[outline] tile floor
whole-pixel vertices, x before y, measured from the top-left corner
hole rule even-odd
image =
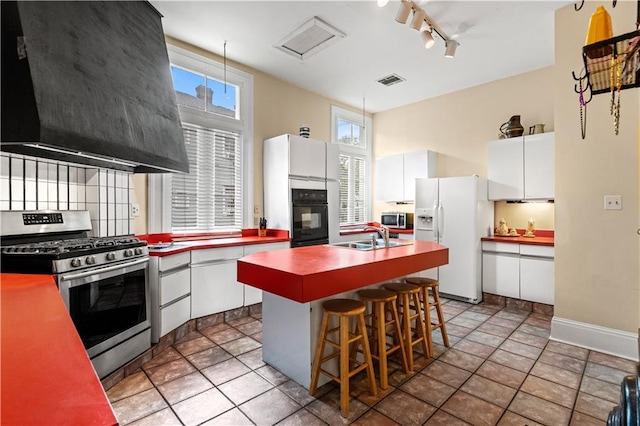
[[[369,395],[364,377],[353,377],[349,419],[340,417],[338,386],[330,383],[319,389],[315,397],[309,396],[306,390],[262,361],[261,343],[262,325],[260,316],[245,317],[190,333],[107,391],[108,396],[121,425],[302,425],[309,426],[326,424],[383,425],[604,425],[609,412],[619,401],[621,380],[628,374],[635,374],[635,362],[548,340],[551,317],[488,304],[473,305],[445,299],[443,304],[451,347],[444,348],[438,330],[434,334],[436,359],[419,358],[414,373],[406,374],[395,363],[390,378],[391,386],[376,397]]]

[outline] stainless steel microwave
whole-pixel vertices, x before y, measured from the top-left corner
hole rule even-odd
[[[380,223],[391,228],[409,229],[413,229],[413,219],[414,215],[413,213],[397,212],[383,212],[381,215]]]

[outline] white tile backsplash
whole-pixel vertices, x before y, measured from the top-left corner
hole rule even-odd
[[[25,209],[36,210],[54,209],[65,210],[88,210],[92,221],[92,236],[121,235],[133,233],[134,219],[130,217],[129,200],[133,193],[133,180],[131,174],[119,171],[80,167],[75,165],[31,157],[1,153],[0,158],[0,209],[9,210],[21,210]]]

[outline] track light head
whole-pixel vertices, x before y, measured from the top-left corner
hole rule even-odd
[[[410,24],[410,27],[415,30],[420,31],[424,22],[425,22],[425,18],[426,14],[424,10],[420,9],[416,9],[414,12],[413,18]]]
[[[400,6],[397,12],[396,17],[396,21],[402,24],[405,24],[412,9],[412,2],[407,0],[403,0],[400,2]]]
[[[425,48],[428,49],[434,46],[435,42],[431,31],[431,27],[421,32],[421,37]]]
[[[387,5],[385,4],[387,4],[389,0],[377,0],[377,3],[378,7],[383,7]]]
[[[458,41],[453,40],[449,39],[451,40],[446,40],[445,47],[445,57],[449,58],[453,58],[455,55],[456,50],[459,45]]]

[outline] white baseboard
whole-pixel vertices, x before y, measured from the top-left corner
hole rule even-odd
[[[638,335],[632,333],[575,321],[554,316],[551,323],[551,332],[550,339],[557,341],[574,345],[628,359],[638,362]]]

